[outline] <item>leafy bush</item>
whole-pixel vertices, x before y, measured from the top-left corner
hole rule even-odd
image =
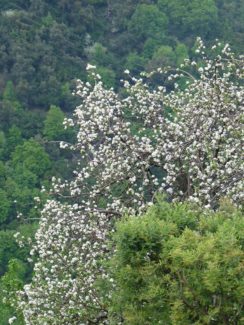
[[[240,324],[244,319],[244,314],[242,310],[244,286],[243,278],[244,274],[243,258],[244,238],[243,233],[244,221],[242,213],[226,203],[216,212],[194,210],[192,206],[185,204],[169,204],[164,201],[152,206],[146,214],[141,217],[128,217],[118,223],[115,237],[116,247],[116,253],[110,265],[117,288],[113,296],[113,311],[121,314],[126,324]]]

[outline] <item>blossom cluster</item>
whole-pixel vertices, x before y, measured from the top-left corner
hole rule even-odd
[[[52,196],[43,209],[34,247],[31,253],[37,255],[32,282],[19,293],[18,306],[22,310],[26,324],[33,325],[108,324],[108,309],[106,302],[109,298],[109,291],[104,297],[99,290],[97,283],[98,279],[109,279],[101,262],[111,256],[112,250],[108,243],[109,237],[114,228],[114,221],[124,214],[140,214],[151,204],[158,193],[167,193],[169,200],[190,200],[210,208],[216,208],[220,196],[228,196],[239,205],[243,199],[243,161],[242,157],[243,121],[243,99],[244,91],[241,82],[241,59],[236,59],[227,46],[223,48],[222,53],[211,59],[206,57],[201,41],[198,49],[203,57],[200,65],[193,61],[186,60],[184,65],[173,74],[166,72],[168,80],[176,80],[175,89],[167,92],[164,86],[152,87],[150,81],[152,74],[123,81],[123,91],[119,95],[112,89],[106,89],[97,74],[94,66],[88,66],[88,71],[93,79],[93,83],[77,81],[77,93],[82,103],[76,108],[73,119],[66,119],[65,124],[77,128],[77,140],[75,144],[65,146],[76,152],[77,164],[72,180],[64,182],[53,178]],[[185,87],[179,86],[180,80],[184,81]],[[128,78],[130,71],[125,71]],[[165,73],[162,69],[159,74]]]

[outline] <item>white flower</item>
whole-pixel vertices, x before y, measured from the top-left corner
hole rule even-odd
[[[9,318],[8,323],[10,324],[15,323],[13,322],[17,319],[14,315],[13,317]]]
[[[86,69],[87,70],[97,69],[96,68],[96,66],[95,65],[87,64]]]

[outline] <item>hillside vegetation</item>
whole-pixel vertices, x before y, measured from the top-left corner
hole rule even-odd
[[[77,79],[93,82],[86,69],[88,63],[97,67],[96,71],[102,78],[105,90],[113,87],[122,98],[126,92],[120,80],[125,78],[124,71],[129,70],[131,74],[137,78],[142,71],[148,72],[169,66],[178,67],[188,58],[196,61],[199,68],[202,63],[201,58],[195,51],[197,45],[196,38],[201,37],[207,46],[216,42],[228,43],[237,54],[243,53],[244,45],[244,2],[240,0],[154,0],[35,0],[0,0],[0,189],[0,290],[17,290],[32,279],[32,268],[27,261],[29,247],[19,247],[13,235],[18,231],[20,235],[33,237],[38,225],[41,209],[51,187],[53,177],[62,181],[71,179],[73,175],[72,171],[79,158],[76,153],[59,147],[59,141],[74,143],[77,128],[63,128],[64,117],[71,117],[75,108],[80,102],[72,93],[75,88]],[[13,312],[12,306],[6,302],[0,302],[0,325],[6,325]],[[163,83],[168,91],[173,89],[173,82],[157,75],[150,81],[153,88]],[[138,129],[138,124],[132,118],[134,134]],[[179,86],[183,90],[186,85],[184,79]],[[114,188],[115,193],[121,189]]]

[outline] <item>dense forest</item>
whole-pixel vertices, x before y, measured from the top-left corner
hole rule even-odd
[[[97,67],[97,72],[102,78],[106,90],[112,87],[123,96],[124,89],[121,84],[126,69],[137,78],[142,71],[148,72],[165,67],[179,67],[187,58],[200,60],[195,52],[197,37],[202,37],[207,47],[217,40],[229,44],[236,54],[242,54],[244,47],[244,2],[240,0],[123,0],[51,0],[0,0],[0,188],[0,291],[19,289],[32,278],[32,266],[27,262],[29,247],[17,245],[14,235],[17,231],[22,236],[34,236],[40,215],[40,208],[47,198],[53,177],[71,180],[73,167],[77,162],[77,155],[64,148],[60,148],[59,141],[74,143],[76,128],[63,128],[63,118],[71,116],[79,101],[73,94],[77,79],[92,83],[92,79],[87,72],[86,67],[88,63]],[[0,303],[0,325],[6,325],[13,314],[13,309],[4,298]],[[153,81],[154,86],[159,84],[163,77],[156,76]],[[173,87],[171,82],[165,80],[167,90]],[[127,324],[140,324],[140,320],[136,320]]]

